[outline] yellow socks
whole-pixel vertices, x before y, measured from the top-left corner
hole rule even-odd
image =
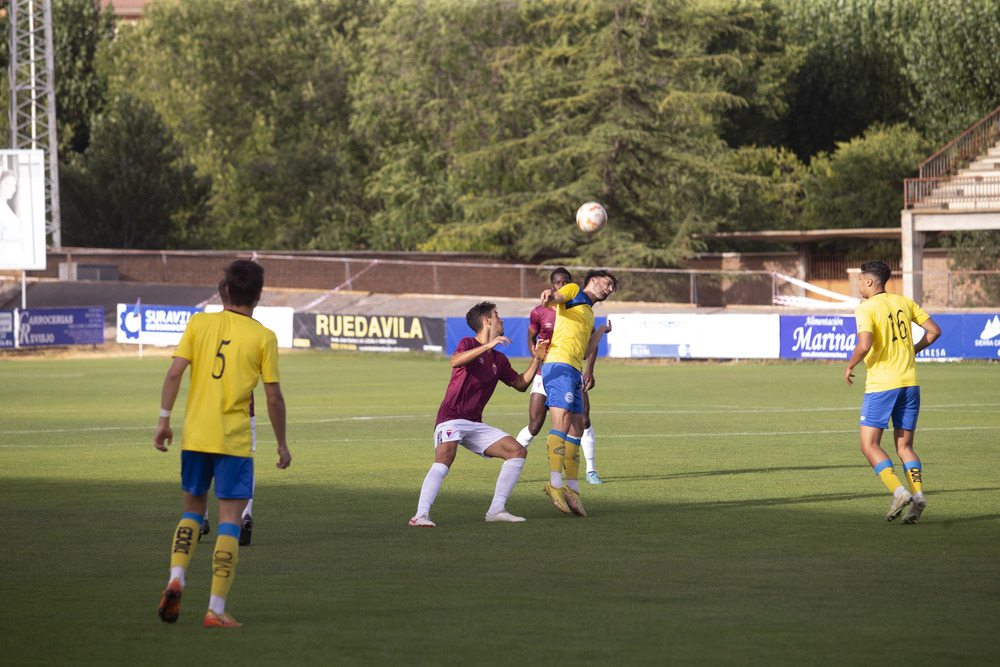
[[[891,460],[887,459],[873,466],[876,474],[881,480],[889,491],[894,493],[897,488],[903,486],[894,471]]]
[[[908,490],[913,494],[922,493],[922,473],[920,460],[904,462],[906,482]]]
[[[185,512],[175,531],[172,546],[170,566],[173,573],[177,567],[185,572],[189,565],[198,539],[198,535],[203,517],[193,512]],[[171,577],[175,578],[181,578],[183,583],[182,577]]]
[[[564,463],[566,479],[570,479],[574,480],[578,479],[580,459],[580,439],[566,435],[565,440],[565,446]]]
[[[238,561],[238,551],[239,547],[238,540],[240,528],[236,523],[221,523],[218,527],[218,536],[213,554],[212,569],[213,573],[211,591],[211,595],[224,599],[226,598],[231,587],[235,572],[235,567]]]
[[[555,473],[558,473],[559,478],[559,482],[558,486],[562,486],[562,473],[564,466],[564,460],[567,449],[566,434],[559,431],[551,430],[547,438],[547,446],[551,478],[555,478]]]

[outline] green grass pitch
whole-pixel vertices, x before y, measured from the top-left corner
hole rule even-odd
[[[488,524],[483,521],[500,464],[461,451],[431,512],[438,529],[408,528],[423,477],[432,462],[431,427],[451,369],[444,357],[357,355],[310,352],[282,355],[282,385],[289,409],[290,469],[279,471],[267,414],[259,416],[254,544],[242,550],[227,609],[245,625],[238,630],[207,630],[200,627],[208,599],[216,510],[212,502],[213,534],[196,549],[178,623],[163,624],[155,612],[167,578],[170,538],[181,511],[178,443],[165,455],[151,446],[166,358],[9,361],[0,363],[0,659],[4,665],[270,664],[425,665],[641,664],[718,665],[995,665],[995,635],[1000,614],[1000,365],[987,363],[921,364],[923,405],[915,446],[923,460],[928,509],[915,527],[883,522],[890,496],[860,455],[856,423],[864,386],[846,387],[840,363],[647,364],[601,361],[592,398],[601,486],[581,485],[586,519],[559,515],[541,490],[548,473],[543,437],[536,440],[508,508],[529,518],[524,524]],[[527,395],[499,386],[485,420],[515,435],[526,423]],[[172,421],[179,436],[187,378]]]

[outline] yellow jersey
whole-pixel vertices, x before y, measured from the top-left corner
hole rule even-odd
[[[558,290],[564,297],[564,302],[555,305],[556,317],[550,344],[545,359],[545,363],[565,363],[573,366],[582,373],[586,348],[594,328],[595,319],[591,300],[575,283],[569,283]]]
[[[191,366],[191,379],[182,434],[182,449],[244,457],[252,457],[252,441],[249,412],[253,389],[261,377],[265,383],[279,383],[276,335],[251,317],[230,310],[216,313],[196,313],[190,319],[173,356],[187,359]]]
[[[922,324],[930,317],[918,304],[904,296],[880,292],[859,305],[855,312],[858,333],[869,331],[872,335],[872,346],[864,359],[867,370],[865,388],[866,393],[885,391],[903,387],[918,386],[911,323]]]

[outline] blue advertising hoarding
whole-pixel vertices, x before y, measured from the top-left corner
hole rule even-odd
[[[201,312],[201,308],[195,307],[147,304],[117,304],[117,343],[143,343],[162,346],[177,345],[191,316],[196,313]]]
[[[993,359],[1000,359],[1000,313],[994,312],[992,313],[974,313],[961,315],[963,322],[963,357],[968,358]]]
[[[845,360],[849,359],[857,342],[856,325],[854,316],[832,315],[781,316],[779,329],[780,333],[780,358],[791,359],[828,359]]]
[[[17,311],[17,345],[21,347],[70,345],[96,345],[104,343],[104,309],[100,306],[95,307],[69,308],[26,309]]]
[[[12,348],[15,346],[14,327],[14,311],[0,311],[0,349],[5,348]]]
[[[851,355],[856,344],[856,322],[854,316],[826,315],[782,316],[780,326],[781,345],[780,352],[781,358],[794,359],[833,359],[846,361]],[[947,359],[1000,359],[1000,313],[945,314],[931,314],[931,318],[942,328],[942,335],[933,345],[918,354],[918,360]],[[915,339],[920,340],[923,332],[914,332]]]
[[[504,318],[504,335],[511,340],[511,345],[500,345],[495,348],[509,358],[530,358],[531,354],[528,347],[527,336],[529,318],[525,317]],[[460,340],[465,337],[475,335],[464,318],[448,317],[446,321],[446,354],[453,354]],[[607,336],[603,336],[597,352],[599,357],[607,356],[608,352],[607,343]],[[595,327],[599,327],[607,321],[607,317],[597,317],[595,321]]]

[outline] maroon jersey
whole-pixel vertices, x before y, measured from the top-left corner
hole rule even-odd
[[[529,330],[537,333],[537,340],[551,340],[553,330],[556,318],[556,309],[539,305],[532,310],[529,317]]]
[[[551,340],[556,318],[556,309],[539,305],[532,310],[529,317],[529,331],[533,331],[537,333],[536,342],[540,340]],[[541,364],[539,364],[537,374],[541,375]]]
[[[505,355],[495,349],[487,351],[467,365],[453,369],[444,399],[440,406],[435,425],[455,419],[461,419],[481,423],[483,411],[494,391],[499,380],[510,386],[515,382],[519,375],[511,366]],[[473,337],[465,337],[458,344],[455,351],[457,353],[480,347],[479,341]]]

